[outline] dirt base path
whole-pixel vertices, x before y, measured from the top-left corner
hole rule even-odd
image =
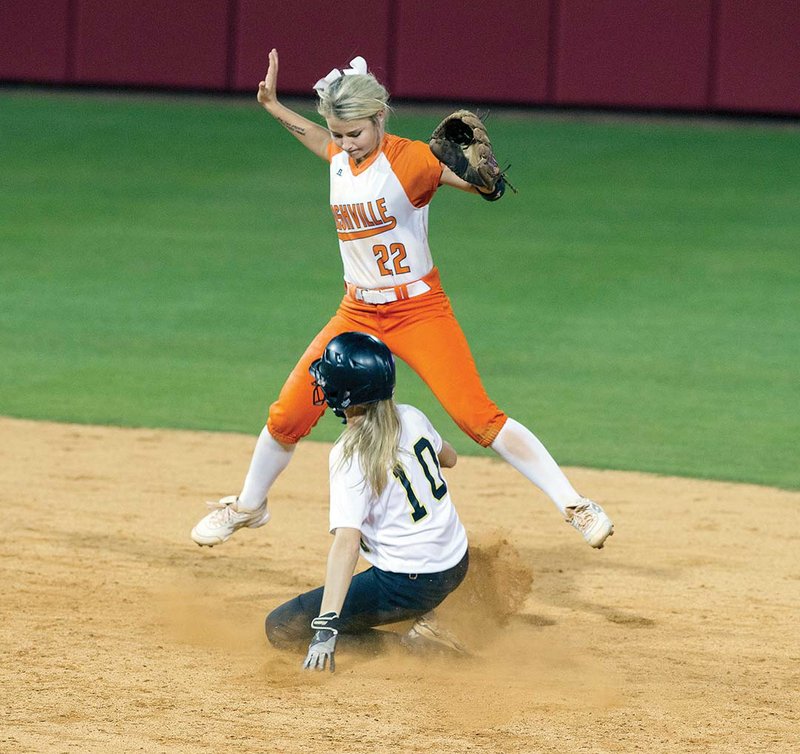
[[[618,526],[606,549],[593,552],[521,476],[493,458],[464,458],[448,475],[453,496],[476,549],[469,581],[443,612],[475,652],[469,660],[339,652],[336,675],[300,673],[301,656],[274,651],[264,640],[262,620],[271,607],[322,581],[327,550],[327,445],[305,442],[273,491],[273,521],[264,529],[242,532],[216,549],[198,548],[188,536],[206,501],[238,490],[255,438],[240,435],[89,427],[0,419],[2,534],[2,589],[0,747],[2,752],[423,752],[427,754],[538,752],[710,752],[796,754],[800,742],[800,494],[758,487],[576,469],[568,470],[577,487],[604,503]]]

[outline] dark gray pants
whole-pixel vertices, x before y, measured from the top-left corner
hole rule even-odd
[[[404,574],[388,572],[372,567],[354,576],[340,613],[340,634],[362,634],[374,627],[416,618],[435,608],[463,581],[468,569],[468,550],[457,565],[443,572],[427,574]],[[274,645],[280,647],[310,640],[313,634],[310,623],[319,613],[324,587],[320,587],[296,597],[273,610],[266,618],[265,626],[268,639]]]

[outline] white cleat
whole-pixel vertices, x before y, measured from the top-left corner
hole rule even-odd
[[[191,538],[200,546],[212,546],[223,543],[237,530],[244,527],[251,528],[257,528],[266,524],[270,519],[266,500],[255,510],[240,511],[236,508],[238,496],[225,496],[217,502],[208,502],[207,506],[214,509],[196,524],[191,533]]]
[[[418,618],[409,630],[401,639],[401,643],[407,648],[415,652],[425,652],[433,650],[445,650],[464,655],[468,654],[468,650],[452,633],[440,626],[433,611]]]
[[[603,548],[605,540],[614,533],[614,525],[600,505],[586,498],[582,498],[574,505],[566,508],[566,521],[578,531],[580,532],[586,541],[591,547],[599,549]]]

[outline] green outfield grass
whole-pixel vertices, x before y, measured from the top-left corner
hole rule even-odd
[[[495,205],[444,188],[430,209],[433,253],[490,393],[510,414],[532,427],[562,463],[800,487],[797,445],[800,421],[800,128],[766,124],[551,117],[544,114],[494,113],[490,122],[493,139],[520,190]],[[5,91],[0,100],[0,415],[89,423],[259,432],[269,404],[309,339],[329,317],[341,296],[341,267],[327,199],[327,170],[251,102],[175,100]],[[401,368],[397,396],[424,409],[461,451],[483,452],[459,433],[418,378]],[[399,106],[391,130],[425,139],[445,110],[407,112]],[[330,441],[341,426],[329,415],[311,437]]]

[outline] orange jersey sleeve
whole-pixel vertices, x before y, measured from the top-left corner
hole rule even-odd
[[[395,174],[400,181],[408,198],[412,205],[419,208],[429,203],[438,188],[443,170],[443,166],[433,154],[428,145],[420,141],[412,141],[386,133],[383,148]]]
[[[333,159],[334,155],[342,151],[333,141],[330,141],[327,146],[327,158],[329,162]]]

